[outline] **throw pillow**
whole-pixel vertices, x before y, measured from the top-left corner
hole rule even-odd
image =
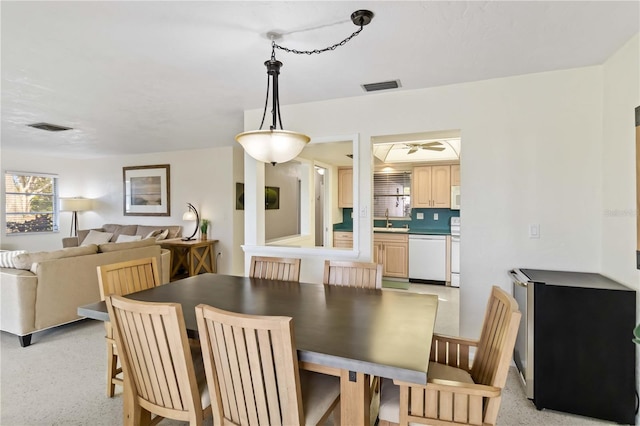
[[[129,242],[134,241],[138,241],[142,239],[142,237],[138,235],[132,235],[134,236],[128,235],[120,234],[117,238],[115,242],[118,243]]]
[[[90,230],[87,236],[83,241],[81,245],[86,246],[92,244],[101,244],[109,242],[114,233],[102,232],[94,230]]]
[[[169,231],[169,229],[166,229],[161,232],[161,233],[156,236],[156,241],[158,241],[166,239],[168,235]]]
[[[145,239],[150,238],[154,238],[158,236],[162,231],[161,229],[157,229],[148,233],[144,238]]]
[[[0,251],[0,267],[5,268],[16,268],[14,263],[14,259],[17,255],[21,254],[26,253],[26,250],[17,250],[13,251]]]
[[[99,245],[99,252],[105,253],[110,252],[124,250],[139,248],[141,247],[154,246],[156,245],[156,241],[153,239],[146,239],[142,240],[128,242],[118,243],[107,243]]]

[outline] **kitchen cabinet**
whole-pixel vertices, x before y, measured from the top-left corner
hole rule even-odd
[[[408,239],[408,235],[400,235],[388,233],[374,233],[373,261],[383,264],[383,276],[401,278],[408,278],[408,252],[409,248]]]
[[[459,164],[455,164],[450,166],[451,180],[451,186],[460,186],[460,166]]]
[[[353,248],[353,233],[346,231],[333,231],[333,246],[336,248]]]
[[[412,181],[412,206],[415,208],[450,208],[451,204],[451,165],[439,165],[437,166],[418,166],[413,168]]]
[[[353,208],[353,168],[338,168],[338,208]]]

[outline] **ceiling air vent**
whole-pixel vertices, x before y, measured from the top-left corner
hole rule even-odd
[[[29,124],[28,126],[39,129],[52,132],[64,131],[68,130],[72,130],[72,128],[43,122],[44,123],[37,123]]]
[[[400,80],[391,80],[393,81],[378,82],[376,83],[364,84],[360,86],[367,92],[394,89],[401,87]]]

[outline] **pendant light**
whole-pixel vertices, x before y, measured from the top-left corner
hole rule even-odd
[[[287,162],[298,156],[310,139],[308,135],[283,129],[280,111],[278,77],[283,64],[275,58],[275,49],[280,49],[289,53],[300,54],[317,54],[334,49],[345,44],[361,32],[364,26],[371,22],[374,15],[370,10],[358,10],[351,15],[352,22],[360,28],[344,40],[326,48],[318,50],[302,51],[286,48],[275,43],[278,34],[272,33],[272,51],[271,58],[263,64],[267,67],[267,95],[260,129],[241,133],[236,136],[236,140],[250,156],[259,161],[273,164]],[[272,90],[271,99],[272,108],[271,112],[272,120],[269,130],[262,130],[269,100],[269,90],[270,86]],[[281,129],[277,128],[278,123]]]

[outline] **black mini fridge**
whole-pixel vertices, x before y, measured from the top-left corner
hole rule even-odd
[[[526,269],[516,269],[511,272],[514,282],[514,293],[523,313],[523,323],[520,328],[514,358],[530,398],[538,409],[549,409],[607,420],[625,424],[635,424],[636,401],[636,347],[632,341],[636,320],[636,296],[635,291],[599,274],[591,273]]]

